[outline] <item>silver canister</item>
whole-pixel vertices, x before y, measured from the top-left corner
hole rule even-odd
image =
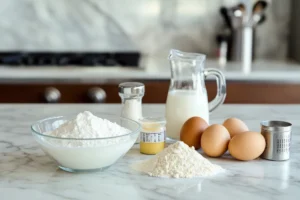
[[[265,159],[277,161],[281,161],[288,160],[290,156],[291,132],[292,134],[292,124],[288,122],[280,121],[262,121],[261,124],[261,133],[264,137],[266,141],[266,147],[261,157]]]

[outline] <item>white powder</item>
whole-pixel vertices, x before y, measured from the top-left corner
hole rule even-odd
[[[217,165],[213,164],[196,151],[193,146],[192,148],[180,141],[169,146],[161,152],[149,160],[136,164],[132,167],[136,170],[146,173],[151,176],[160,177],[186,178],[199,177],[211,176],[223,171],[225,170]]]
[[[56,137],[65,138],[88,139],[97,138],[101,138],[117,136],[127,134],[131,131],[119,125],[108,120],[100,118],[94,115],[90,111],[85,111],[77,115],[75,119],[66,122],[62,121],[56,122],[59,127],[51,132],[46,132],[45,134]],[[123,137],[121,138],[115,138],[103,140],[92,140],[88,141],[80,140],[56,140],[54,143],[65,146],[71,147],[88,146],[92,146],[107,145],[117,143],[121,140],[125,140],[129,138]],[[50,139],[47,141],[51,141]]]
[[[137,99],[127,99],[129,100],[125,100],[122,112],[122,117],[128,118],[134,120],[134,121],[138,121],[142,116],[142,107],[141,100]]]
[[[136,135],[124,135],[128,133],[131,132],[127,129],[122,127],[117,124],[105,119],[98,118],[88,111],[78,114],[76,118],[70,121],[58,120],[52,125],[58,127],[58,128],[51,132],[43,133],[52,136],[59,137],[59,139],[47,137],[42,137],[37,140],[41,145],[42,149],[50,156],[55,159],[55,160],[62,169],[70,171],[75,170],[87,170],[104,168],[112,165],[130,149],[134,143]],[[123,135],[125,136],[119,137],[114,137],[112,136],[119,136]],[[75,138],[73,139],[62,139],[64,138]],[[101,138],[99,139],[92,139],[94,138]],[[107,137],[112,137],[108,139]]]
[[[134,99],[129,99],[125,100],[123,107],[121,116],[125,118],[127,118],[135,121],[139,121],[142,117],[142,104],[141,99],[132,98]],[[139,135],[135,143],[139,143],[140,141]]]
[[[117,136],[125,134],[129,132],[129,130],[122,127],[115,123],[108,121],[110,120],[100,118],[94,115],[90,112],[89,111],[85,111],[83,112],[78,114],[75,119],[69,121],[63,124],[53,131],[48,134],[56,137],[69,138],[99,138]]]

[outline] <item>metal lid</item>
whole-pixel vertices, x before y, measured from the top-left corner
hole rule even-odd
[[[291,123],[283,121],[262,121],[261,124],[261,126],[263,130],[272,131],[277,131],[282,132],[291,131],[292,125]]]
[[[119,94],[132,95],[144,95],[145,89],[145,87],[143,83],[137,82],[125,82],[120,84],[119,85]]]

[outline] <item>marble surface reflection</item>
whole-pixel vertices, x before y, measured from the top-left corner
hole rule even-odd
[[[1,198],[6,200],[25,199],[63,200],[68,199],[143,199],[147,200],[154,199],[237,199],[249,200],[282,199],[288,200],[299,199],[300,193],[300,159],[300,128],[299,121],[300,105],[224,105],[211,114],[211,123],[220,123],[226,118],[233,116],[243,119],[253,131],[260,131],[259,122],[268,119],[284,120],[293,123],[293,134],[290,160],[282,162],[269,161],[261,159],[248,162],[242,162],[232,159],[228,154],[218,159],[208,158],[212,162],[220,165],[228,171],[210,178],[173,179],[149,177],[133,170],[129,166],[134,163],[151,157],[139,153],[138,146],[133,147],[127,154],[114,165],[103,172],[83,173],[68,173],[58,169],[54,162],[43,153],[31,135],[29,126],[35,121],[44,118],[55,115],[76,114],[81,111],[89,110],[96,114],[118,114],[121,108],[119,104],[103,105],[35,105],[1,104],[0,109],[0,190]],[[143,110],[145,115],[164,115],[164,105],[146,104]]]

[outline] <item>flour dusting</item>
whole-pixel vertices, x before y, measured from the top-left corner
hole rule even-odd
[[[165,149],[161,152],[149,160],[143,161],[132,166],[135,170],[140,171],[146,173],[151,176],[160,177],[185,178],[200,177],[212,176],[225,170],[220,166],[213,164],[196,151],[195,151],[194,147],[190,147],[183,142],[179,141],[173,144],[172,144]]]

